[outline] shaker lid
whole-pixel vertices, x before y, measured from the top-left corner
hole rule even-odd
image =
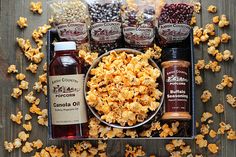
[[[163,50],[162,57],[162,61],[176,60],[180,60],[189,61],[191,60],[190,56],[191,50],[188,48],[166,48],[164,49]]]
[[[54,51],[61,51],[72,50],[76,50],[76,43],[72,41],[67,41],[65,42],[55,42],[54,45]]]

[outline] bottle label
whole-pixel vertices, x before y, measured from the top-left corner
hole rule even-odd
[[[151,45],[154,40],[154,30],[153,28],[141,27],[125,27],[124,29],[123,27],[124,37],[125,41],[129,44],[132,44],[133,46],[140,47],[145,47]]]
[[[176,24],[169,23],[161,25],[160,25],[158,30],[159,34],[166,42],[167,43],[173,43],[180,42],[186,39],[189,35],[191,28],[189,25],[185,24]]]
[[[164,68],[165,90],[166,94],[165,95],[165,111],[168,112],[188,112],[189,106],[189,81],[189,68],[184,67],[172,66],[173,67]]]
[[[94,41],[101,43],[110,43],[114,42],[121,37],[121,23],[119,22],[107,22],[103,23],[97,23],[92,25],[91,28],[91,36]]]
[[[69,75],[53,76],[49,76],[50,97],[51,105],[52,124],[55,125],[64,125],[75,124],[86,123],[87,121],[87,114],[84,97],[83,93],[84,75],[85,74],[77,74],[75,75]]]

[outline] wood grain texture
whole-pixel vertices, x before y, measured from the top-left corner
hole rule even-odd
[[[16,37],[31,38],[31,32],[39,26],[47,22],[47,0],[42,0],[44,13],[40,16],[29,11],[30,0],[0,0],[0,157],[27,157],[33,154],[23,154],[20,150],[16,150],[11,153],[6,152],[3,147],[3,141],[6,140],[11,141],[17,137],[17,133],[23,129],[22,127],[12,123],[9,119],[10,114],[22,110],[24,114],[28,112],[29,106],[22,97],[30,91],[30,90],[24,92],[23,96],[19,99],[15,100],[10,97],[10,95],[12,88],[17,86],[18,82],[15,81],[15,75],[7,75],[6,73],[7,67],[11,64],[16,64],[19,71],[26,74],[26,79],[30,84],[30,88],[32,89],[33,84],[38,78],[26,71],[25,68],[29,63],[16,44]],[[226,94],[230,93],[236,96],[235,86],[232,90],[217,91],[215,87],[221,80],[223,75],[226,74],[230,75],[236,78],[236,60],[233,61],[221,63],[222,68],[219,73],[204,72],[202,75],[204,79],[204,84],[196,88],[197,121],[200,121],[201,113],[207,111],[213,113],[213,117],[214,123],[210,126],[215,130],[217,130],[219,122],[224,121],[231,124],[234,129],[236,129],[236,110],[226,103],[225,96]],[[236,1],[234,0],[202,0],[202,10],[200,15],[197,15],[198,25],[204,25],[211,22],[211,18],[215,15],[207,13],[207,7],[212,4],[217,6],[218,10],[217,15],[226,14],[230,21],[230,27],[226,29],[217,29],[216,32],[219,35],[226,31],[228,33],[233,37],[229,44],[221,45],[220,50],[228,49],[235,53],[236,49]],[[169,142],[168,140],[142,140],[134,139],[132,140],[108,140],[108,155],[111,157],[120,157],[124,156],[124,151],[126,143],[133,145],[142,145],[147,153],[147,156],[153,154],[159,157],[164,157],[169,155],[165,150],[165,144]],[[187,140],[187,143],[191,145],[194,154],[204,154],[204,156],[232,157],[236,156],[236,142],[226,140],[225,136],[218,136],[220,137],[213,140],[209,138],[209,142],[216,143],[219,145],[220,150],[217,155],[213,155],[206,151],[206,149],[199,149],[192,140]],[[37,117],[34,116],[32,121],[35,127],[34,127],[29,140],[30,141],[41,138],[46,146],[53,144],[63,147],[66,151],[75,141],[51,141],[47,139],[47,128],[37,125],[36,122]],[[207,47],[206,45],[200,46],[195,49],[195,58],[196,60],[204,58],[207,62],[212,59],[207,53]],[[200,96],[204,89],[209,89],[213,95],[213,99],[206,104],[201,103]],[[28,18],[29,27],[23,30],[21,30],[17,27],[16,22],[20,15]],[[225,113],[221,115],[216,114],[213,107],[218,103],[223,103],[225,107]],[[43,96],[40,96],[41,100],[40,104],[41,108],[46,108],[45,100]],[[37,75],[42,74],[42,66],[38,71]]]

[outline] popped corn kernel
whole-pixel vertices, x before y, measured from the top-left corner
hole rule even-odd
[[[193,29],[193,35],[199,38],[203,35],[203,28],[201,28],[197,26],[196,25]]]
[[[46,72],[47,72],[47,63],[44,63],[43,67],[43,71]]]
[[[41,82],[35,82],[33,88],[35,90],[38,92],[40,92],[42,90],[43,86]]]
[[[205,122],[210,118],[213,116],[210,112],[205,112],[202,114],[201,121],[201,122]]]
[[[38,79],[39,77],[39,82],[43,83],[47,83],[47,73],[43,73],[45,74],[39,75]]]
[[[207,34],[203,34],[200,38],[201,42],[207,42],[209,38],[209,35]]]
[[[200,39],[199,37],[194,36],[193,43],[194,41],[194,45],[199,45],[201,40]]]
[[[208,61],[210,62],[205,65],[205,69],[209,70],[207,69],[209,69],[213,72],[219,72],[221,69],[221,67],[217,61]]]
[[[208,142],[206,142],[208,141],[204,139],[204,135],[199,134],[195,137],[196,143],[200,148],[207,147]]]
[[[17,22],[17,23],[20,28],[24,28],[28,26],[27,22],[27,18],[23,17],[19,17],[18,21]]]
[[[195,2],[194,5],[194,12],[199,13],[200,13],[201,7],[201,3],[199,2]]]
[[[43,142],[39,139],[35,141],[33,141],[33,147],[37,149],[38,149],[42,148],[43,144]]]
[[[217,53],[218,55],[219,51],[220,50],[217,50],[215,46],[212,46],[208,47],[208,54],[213,55],[211,56],[216,56]]]
[[[31,2],[30,5],[30,10],[34,13],[42,14],[43,10],[42,9],[42,2],[38,2],[34,3],[36,2]]]
[[[233,77],[226,75],[224,75],[222,80],[220,81],[222,82],[215,87],[219,90],[223,90],[225,87],[232,88],[234,80]]]
[[[20,110],[19,113],[18,111],[16,115],[12,114],[10,115],[10,119],[14,122],[18,124],[21,124],[22,121],[20,120],[23,118],[22,113]]]
[[[138,137],[138,135],[136,131],[137,130],[132,130],[128,129],[127,131],[126,129],[125,135],[129,137],[134,138]]]
[[[22,50],[24,53],[28,51],[30,48],[31,50],[31,46],[32,47],[29,39],[26,40],[22,38],[16,38],[17,42],[19,46]]]
[[[197,20],[195,16],[192,16],[190,23],[191,26],[195,25],[197,22]]]
[[[45,56],[44,53],[40,52],[41,53],[38,53],[34,55],[31,57],[31,61],[32,61],[37,64],[38,63],[40,63],[44,57]]]
[[[217,134],[224,134],[226,130],[227,131],[231,129],[231,125],[229,124],[224,123],[226,122],[220,122],[219,124],[220,128],[218,129]]]
[[[142,146],[139,146],[133,147],[128,144],[126,144],[125,155],[125,157],[130,157],[131,156],[136,157],[141,156],[145,156],[146,154],[144,151]]]
[[[206,34],[213,36],[215,35],[215,29],[214,24],[206,24],[205,29],[203,31],[203,35]]]
[[[204,125],[206,124],[202,124],[200,130],[200,131],[202,135],[206,135],[210,132],[209,131],[210,128],[208,124]]]
[[[208,102],[211,98],[212,96],[211,92],[208,90],[204,90],[201,96],[201,101],[204,103]]]
[[[209,40],[208,45],[209,46],[211,47],[212,46],[216,47],[214,48],[218,47],[221,42],[221,38],[219,36],[215,37],[213,40]]]
[[[208,150],[212,153],[214,154],[218,152],[218,146],[215,144],[210,143],[209,145],[208,143]]]
[[[42,90],[44,95],[47,96],[47,85],[44,85]]]
[[[195,63],[195,68],[200,70],[203,69],[204,69],[205,65],[205,60],[198,60],[196,64]]]
[[[236,107],[236,97],[232,96],[231,94],[227,94],[226,96],[226,100],[228,104],[229,104],[233,107]]]
[[[14,146],[12,142],[4,141],[4,146],[5,150],[9,151],[7,152],[12,152],[14,147]]]
[[[33,91],[32,91],[26,95],[25,96],[25,101],[26,99],[28,103],[29,102],[31,104],[35,102],[36,98],[34,95]]]
[[[215,107],[215,111],[218,113],[223,113],[224,111],[224,106],[221,104],[217,104]]]
[[[233,129],[229,129],[231,130],[227,131],[227,139],[230,140],[236,140],[236,131],[233,130]]]
[[[20,148],[22,145],[21,139],[17,138],[15,140],[14,138],[13,146],[14,144],[14,148]]]
[[[229,41],[230,39],[231,41],[231,36],[226,33],[223,33],[221,36],[221,43],[228,43]]]
[[[175,150],[175,146],[171,143],[170,144],[166,144],[166,146],[165,147],[167,151],[171,153],[172,152]]]
[[[49,146],[51,147],[46,147],[45,150],[49,152],[52,157],[63,157],[64,155],[63,150],[62,152],[62,148],[57,148],[57,146]]]
[[[16,75],[16,80],[17,80],[21,81],[25,79],[27,77],[22,73],[20,73]]]
[[[29,114],[25,114],[25,118],[24,116],[25,121],[31,120],[32,118],[33,117]]]
[[[172,140],[172,142],[174,146],[174,147],[178,147],[186,145],[184,144],[186,143],[182,140]]]
[[[26,142],[24,146],[22,148],[22,152],[25,153],[31,153],[29,152],[33,151],[33,147],[32,149],[33,144],[29,142]]]
[[[22,90],[19,88],[13,88],[13,90],[11,94],[12,97],[18,99],[16,98],[20,98],[18,97],[22,95]]]
[[[213,130],[210,130],[209,135],[211,138],[215,138],[217,136],[217,132]]]
[[[22,140],[22,141],[26,141],[29,137],[29,134],[26,134],[25,131],[22,131],[18,133],[18,138]]]
[[[26,66],[26,70],[28,70],[32,72],[33,74],[37,73],[38,65],[36,64],[30,63],[30,64],[27,68]]]
[[[219,16],[215,16],[212,18],[212,22],[215,24],[218,24],[220,20],[220,17]]]
[[[210,5],[207,10],[208,10],[209,13],[216,13],[217,11],[217,7],[213,5]]]
[[[41,115],[42,113],[41,109],[36,105],[34,103],[30,108],[30,110],[29,108],[30,113],[36,113],[37,115]]]
[[[17,73],[18,71],[16,67],[16,65],[10,65],[8,68],[7,72],[10,73]]]
[[[229,26],[230,23],[229,22],[226,16],[227,15],[221,15],[221,18],[218,24],[219,27],[222,28],[228,26]]]
[[[19,88],[23,90],[29,89],[28,88],[29,83],[26,81],[22,80],[20,83]]]
[[[215,59],[219,62],[222,62],[223,58],[223,54],[221,53],[216,53]]]
[[[188,145],[184,146],[180,146],[181,151],[181,155],[186,155],[192,152],[191,147]]]
[[[48,113],[47,109],[43,109],[41,112],[41,114],[42,115],[38,116],[38,122],[37,120],[38,124],[45,126],[48,126]]]
[[[195,78],[195,84],[200,85],[203,83],[203,80],[201,76],[200,75],[196,75]]]
[[[230,52],[232,51],[226,50],[224,51],[223,52],[223,60],[226,61],[233,60],[233,58],[234,58],[232,53]]]
[[[23,124],[23,128],[27,131],[31,131],[32,130],[32,126],[31,122],[28,122],[28,124]]]

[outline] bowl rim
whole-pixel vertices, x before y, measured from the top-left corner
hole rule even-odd
[[[104,120],[102,120],[100,115],[96,112],[94,108],[89,105],[88,105],[86,97],[87,95],[87,83],[89,79],[91,69],[95,68],[102,59],[103,57],[108,56],[111,52],[115,51],[119,53],[125,52],[129,54],[133,54],[137,55],[144,54],[143,52],[133,49],[127,48],[117,48],[119,49],[115,49],[108,51],[97,58],[92,64],[89,68],[85,76],[83,89],[84,93],[84,98],[87,106],[94,116],[103,123],[111,127],[122,129],[131,129],[136,128],[143,125],[147,123],[153,118],[156,116],[156,115],[160,110],[164,102],[165,89],[164,80],[161,69],[159,67],[152,59],[149,59],[149,61],[153,67],[159,69],[160,71],[160,77],[158,77],[162,80],[158,83],[162,82],[162,95],[159,103],[160,103],[159,107],[146,119],[142,122],[136,124],[132,126],[122,126],[117,124],[111,123],[109,123]]]

